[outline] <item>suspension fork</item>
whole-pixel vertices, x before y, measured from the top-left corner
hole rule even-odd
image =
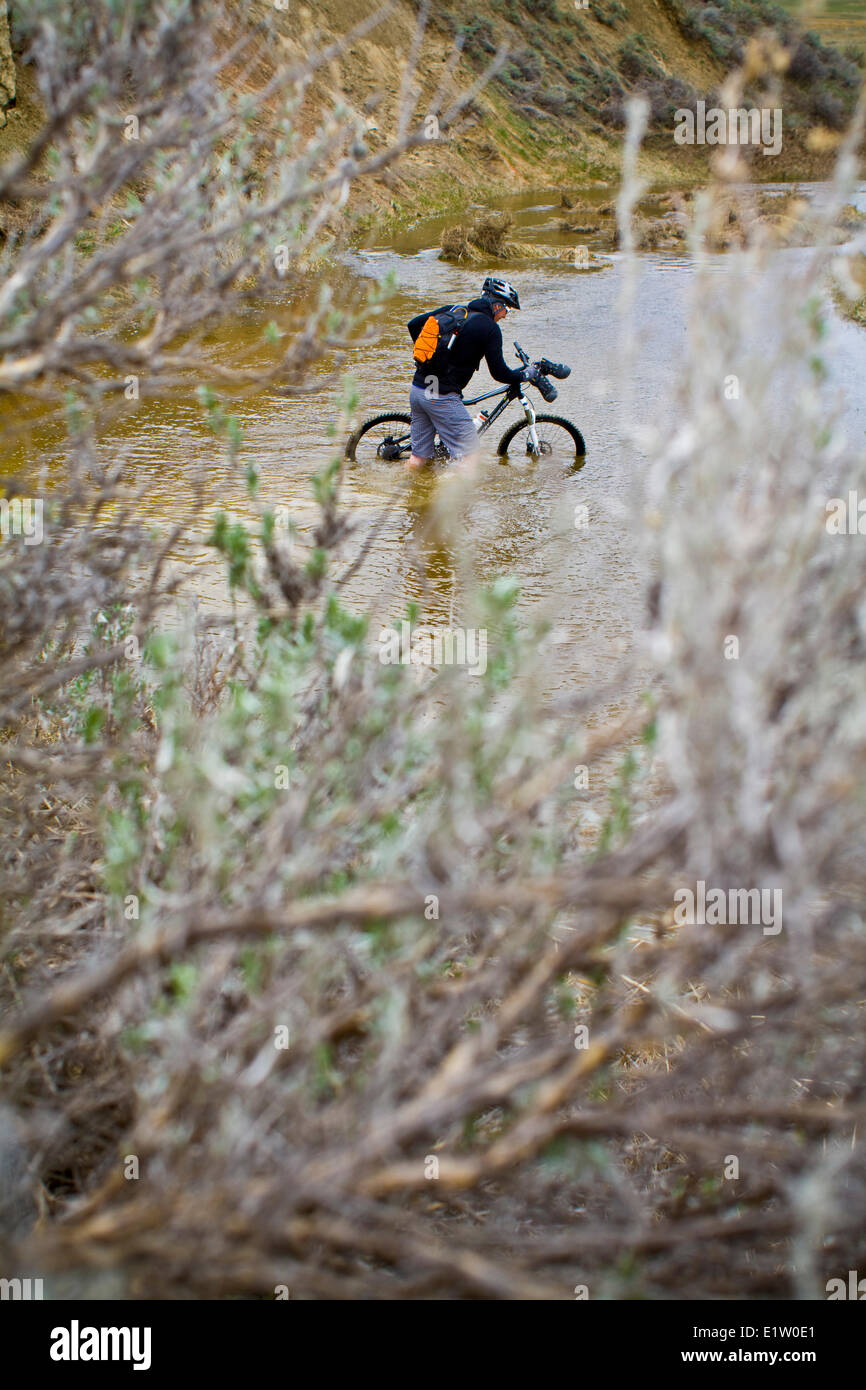
[[[533,406],[527,396],[522,391],[519,396],[519,401],[523,408],[525,416],[529,426],[529,438],[532,450],[536,456],[539,452],[539,443],[535,427],[536,415]]]

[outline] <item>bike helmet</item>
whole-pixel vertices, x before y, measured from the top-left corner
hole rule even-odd
[[[497,277],[486,277],[482,289],[482,296],[500,301],[508,306],[519,310],[520,306],[517,292],[511,284],[505,280]]]

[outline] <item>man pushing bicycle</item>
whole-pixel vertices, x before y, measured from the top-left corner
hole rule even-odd
[[[484,359],[494,380],[511,385],[538,380],[539,370],[535,364],[512,370],[504,360],[500,323],[511,309],[520,310],[518,293],[510,283],[497,277],[486,277],[480,297],[464,305],[451,305],[422,313],[410,320],[407,326],[414,344],[415,374],[410,390],[411,426],[411,455],[405,466],[412,471],[433,460],[436,434],[453,459],[462,459],[467,470],[474,466],[480,447],[475,425],[461,398],[463,390]]]
[[[499,323],[511,308],[520,307],[516,290],[504,280],[487,277],[480,297],[466,304],[454,304],[414,317],[407,326],[414,342],[416,370],[410,393],[411,413],[382,411],[357,426],[346,440],[346,457],[356,463],[401,462],[410,470],[435,459],[463,459],[462,476],[468,476],[479,456],[479,435],[486,433],[512,404],[519,407],[521,415],[498,440],[498,456],[505,457],[512,451],[534,458],[558,458],[570,468],[586,455],[585,441],[578,427],[567,417],[537,412],[523,386],[530,381],[548,405],[559,395],[550,377],[562,380],[571,375],[571,367],[542,357],[533,362],[517,341],[513,345],[522,365],[514,370],[504,363]],[[498,386],[464,402],[462,392],[484,357]],[[495,399],[498,403],[472,419],[467,408]]]

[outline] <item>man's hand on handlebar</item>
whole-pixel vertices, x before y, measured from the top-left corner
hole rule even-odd
[[[514,345],[520,359],[524,365],[522,376],[522,381],[534,384],[545,401],[549,403],[555,400],[558,394],[557,390],[548,378],[552,376],[562,379],[566,378],[570,373],[570,367],[560,364],[551,363],[548,359],[541,359],[537,362],[530,364],[528,356],[515,340]]]
[[[543,373],[543,363],[533,363],[525,366],[523,380],[530,383],[537,388],[543,399],[549,403],[556,399],[558,393],[556,389]]]

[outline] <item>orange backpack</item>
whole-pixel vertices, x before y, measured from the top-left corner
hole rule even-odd
[[[413,353],[414,361],[419,365],[430,363],[440,349],[449,350],[468,319],[470,310],[464,305],[454,305],[428,317],[415,340]]]

